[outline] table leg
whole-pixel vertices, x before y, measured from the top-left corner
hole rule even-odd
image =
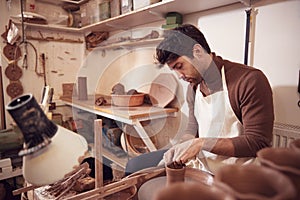
[[[148,148],[150,152],[151,151],[152,153],[152,151],[156,151],[157,149],[150,138],[146,132],[144,128],[141,124],[140,121],[136,120],[135,119],[133,126],[136,130],[139,135]]]

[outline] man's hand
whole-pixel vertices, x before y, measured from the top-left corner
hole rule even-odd
[[[179,160],[175,160],[178,161],[182,161],[180,162],[185,163],[192,159],[196,158],[196,157],[199,153],[202,148],[203,144],[203,139],[199,138],[194,138],[196,139],[192,139],[192,143],[191,144],[186,150],[180,157]]]
[[[166,165],[171,162],[175,161],[185,163],[191,159],[195,158],[201,149],[202,147],[202,140],[198,138],[195,138],[176,145],[171,148],[164,154],[164,158],[163,159]]]

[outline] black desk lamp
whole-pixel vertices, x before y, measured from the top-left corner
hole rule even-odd
[[[19,156],[23,156],[23,176],[28,183],[39,186],[51,184],[63,178],[67,173],[71,172],[74,168],[80,164],[80,158],[83,158],[88,149],[87,141],[82,136],[55,124],[49,120],[32,94],[25,94],[14,99],[5,107],[14,120],[24,136],[24,148],[19,152]]]

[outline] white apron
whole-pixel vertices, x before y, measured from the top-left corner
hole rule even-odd
[[[200,90],[200,83],[198,86],[196,92],[195,99],[194,114],[198,123],[198,133],[200,138],[230,138],[238,136],[242,134],[244,130],[242,125],[236,116],[231,106],[229,99],[225,76],[224,67],[222,67],[221,72],[222,79],[223,91],[219,91],[215,93],[205,97],[202,94]],[[241,158],[222,156],[211,153],[207,151],[202,150],[199,154],[202,169],[209,171],[213,173],[220,167],[225,164],[242,163],[250,163],[255,159],[251,158]],[[211,148],[213,148],[214,144],[211,144]]]

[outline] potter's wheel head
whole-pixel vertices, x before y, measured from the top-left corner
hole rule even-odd
[[[152,179],[146,182],[139,188],[138,195],[138,199],[141,200],[153,200],[155,194],[156,194],[166,187],[167,177],[165,176],[161,176]],[[197,182],[197,183],[206,185],[211,186],[213,183],[213,177],[209,174],[200,170],[191,168],[186,168],[185,177],[184,183],[192,183]]]

